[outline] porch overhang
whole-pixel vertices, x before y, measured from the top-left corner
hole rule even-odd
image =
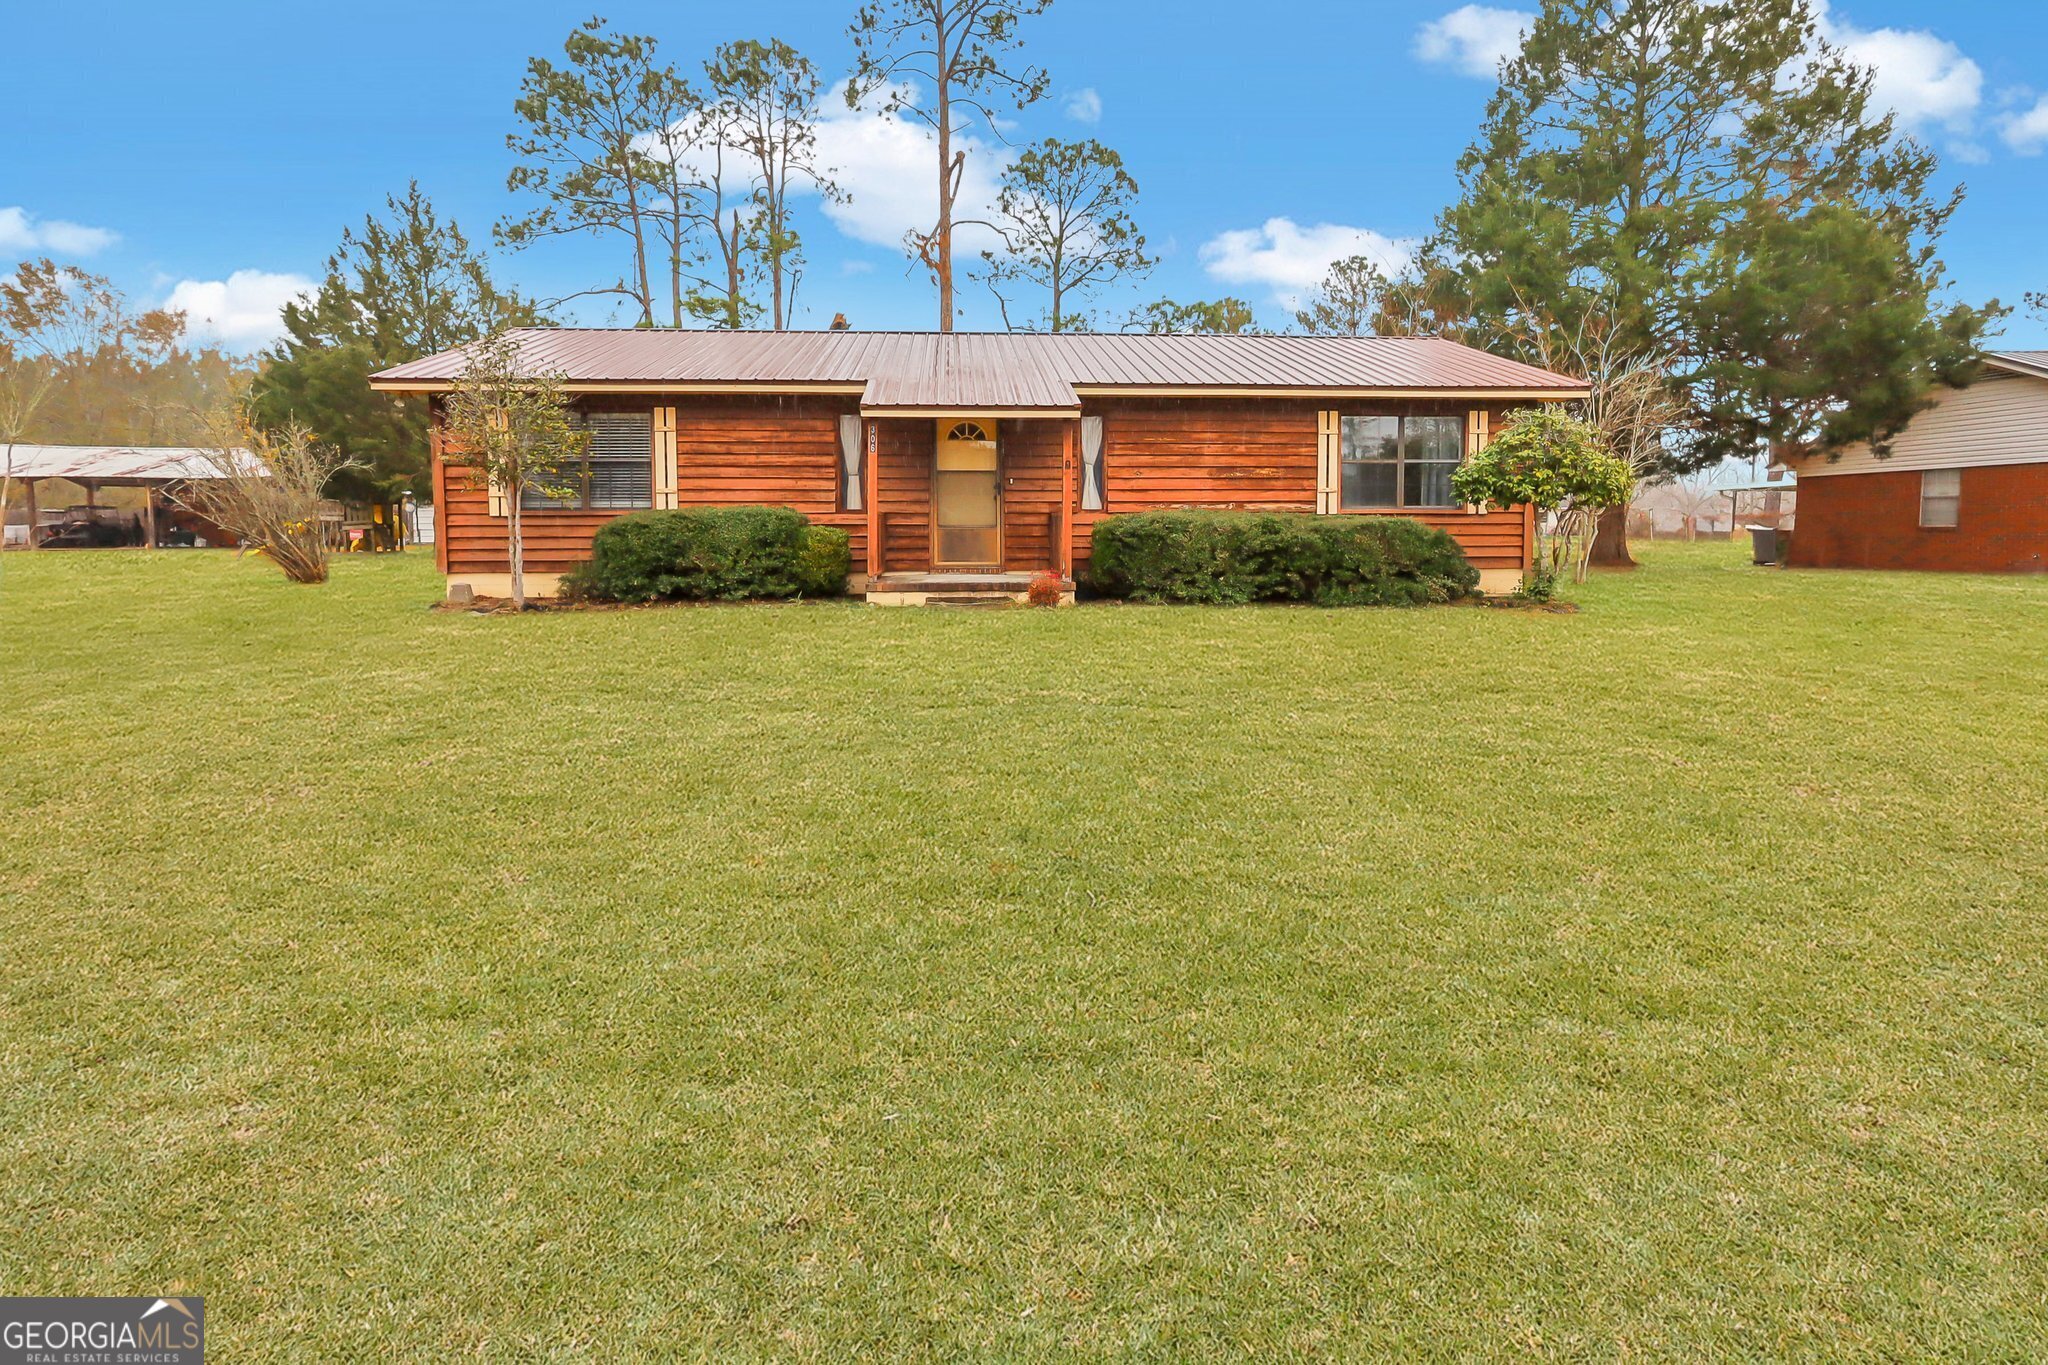
[[[905,406],[861,406],[860,416],[871,419],[964,420],[977,418],[995,420],[1075,420],[1082,414],[1078,401],[1074,406],[1057,408],[1043,407]]]

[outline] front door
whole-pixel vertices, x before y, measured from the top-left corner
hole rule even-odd
[[[938,425],[934,486],[934,567],[997,569],[1001,562],[1001,507],[998,451],[994,421],[978,420],[941,420]]]

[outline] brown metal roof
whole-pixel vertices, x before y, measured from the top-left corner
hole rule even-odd
[[[1151,390],[1464,392],[1569,397],[1584,393],[1582,382],[1445,340],[1424,338],[1106,334],[694,331],[538,328],[517,332],[523,362],[532,369],[562,374],[570,387],[733,389],[806,388],[861,394],[863,408],[874,410],[1075,410],[1084,391]],[[389,389],[445,388],[460,373],[464,354],[458,349],[393,367],[372,376],[372,386]]]

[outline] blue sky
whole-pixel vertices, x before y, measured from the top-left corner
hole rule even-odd
[[[504,188],[512,102],[526,57],[552,52],[591,6],[503,0],[191,3],[21,5],[7,19],[8,46],[37,59],[12,62],[0,146],[0,257],[52,251],[108,273],[143,302],[177,301],[243,349],[271,334],[279,300],[317,272],[342,230],[413,177],[479,241],[514,203]],[[1059,0],[1029,31],[1029,55],[1052,71],[1052,97],[1019,116],[1012,138],[1094,135],[1121,151],[1142,188],[1138,219],[1162,261],[1150,279],[1106,303],[1119,315],[1137,300],[1242,295],[1274,326],[1286,321],[1285,299],[1319,274],[1322,261],[1360,248],[1398,255],[1454,192],[1453,163],[1474,132],[1491,87],[1488,62],[1514,35],[1516,0],[1269,0],[1257,5],[1200,0]],[[1832,0],[1830,32],[1875,67],[1882,96],[1944,156],[1943,175],[1969,188],[1945,247],[1962,296],[1978,301],[2048,288],[2048,11],[2036,0],[1969,0],[1965,4]],[[836,112],[826,139],[854,201],[829,218],[813,200],[802,211],[810,258],[798,324],[820,326],[841,310],[859,327],[931,327],[933,290],[892,244],[927,208],[931,174],[909,130]],[[781,35],[837,76],[851,64],[844,28],[854,0],[636,1],[602,7],[618,27],[652,33],[680,61],[733,37]],[[576,241],[502,258],[499,273],[541,296],[567,293],[620,270],[618,246]],[[2048,347],[2048,321],[2015,316],[2002,343]],[[967,284],[965,326],[996,325],[987,291]],[[578,320],[610,322],[612,304],[586,302]],[[991,175],[1001,148],[987,145],[977,161]]]

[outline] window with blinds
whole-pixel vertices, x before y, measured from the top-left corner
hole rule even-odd
[[[586,459],[563,469],[549,481],[567,496],[553,499],[531,488],[523,492],[522,506],[530,509],[621,510],[653,507],[652,413],[640,412],[589,412],[574,415],[572,424],[590,434]]]

